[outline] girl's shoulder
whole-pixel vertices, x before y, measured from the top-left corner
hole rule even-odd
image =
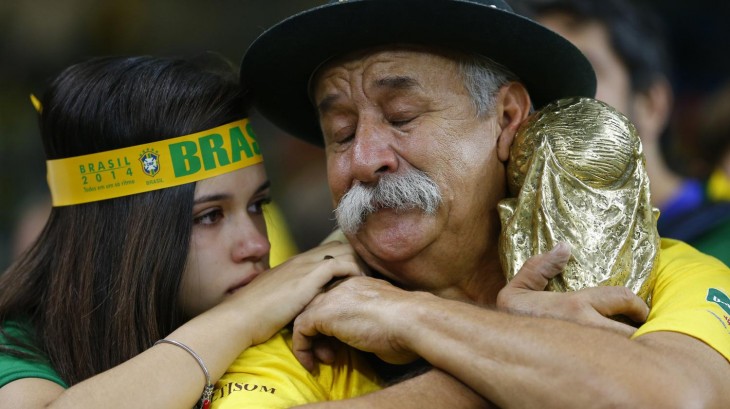
[[[31,348],[33,340],[32,331],[28,325],[18,321],[8,320],[0,323],[0,388],[13,381],[25,378],[39,378],[52,381],[66,388],[66,384],[52,367],[46,358]]]

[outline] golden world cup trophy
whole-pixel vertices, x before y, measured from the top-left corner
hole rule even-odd
[[[653,271],[658,261],[660,241],[655,224],[659,213],[651,204],[642,146],[635,127],[626,117],[605,103],[587,98],[568,98],[551,103],[529,117],[520,127],[513,143],[507,168],[510,197],[501,201],[498,207],[503,230],[500,239],[500,256],[503,269],[508,280],[512,279],[527,259],[550,250],[559,242],[566,242],[572,246],[572,254],[563,273],[550,280],[547,290],[570,291],[603,285],[626,286],[649,304],[654,281]]]

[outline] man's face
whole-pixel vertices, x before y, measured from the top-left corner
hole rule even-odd
[[[558,33],[575,45],[590,61],[595,71],[597,79],[596,99],[607,103],[631,119],[633,115],[631,101],[632,93],[629,73],[623,62],[613,49],[607,29],[600,23],[596,21],[577,21],[575,17],[565,13],[557,12],[550,12],[538,18],[538,22]]]
[[[318,110],[325,141],[329,184],[336,206],[351,188],[357,185],[373,186],[385,175],[399,176],[414,170],[425,172],[439,188],[442,201],[435,213],[427,214],[417,208],[396,210],[379,205],[348,238],[366,262],[384,274],[406,286],[429,290],[451,285],[448,281],[459,278],[426,274],[445,261],[456,267],[462,259],[470,262],[496,243],[498,221],[495,208],[505,191],[504,168],[494,150],[500,127],[493,116],[477,117],[473,102],[466,90],[457,64],[447,57],[423,51],[399,49],[360,54],[328,64],[314,77],[313,98]]]

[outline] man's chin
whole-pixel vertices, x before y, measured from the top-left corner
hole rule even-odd
[[[385,209],[369,215],[355,234],[347,235],[350,239],[357,242],[376,258],[389,262],[395,262],[407,260],[419,253],[428,242],[427,232],[431,231],[433,224],[434,217],[426,214],[420,210],[398,211],[391,209]]]

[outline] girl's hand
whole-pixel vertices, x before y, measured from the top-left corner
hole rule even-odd
[[[330,242],[293,257],[280,265],[261,274],[226,300],[225,303],[234,303],[236,312],[250,318],[250,330],[252,345],[266,341],[276,332],[292,321],[317,294],[334,281],[341,278],[364,275],[364,268],[350,245],[337,242]]]

